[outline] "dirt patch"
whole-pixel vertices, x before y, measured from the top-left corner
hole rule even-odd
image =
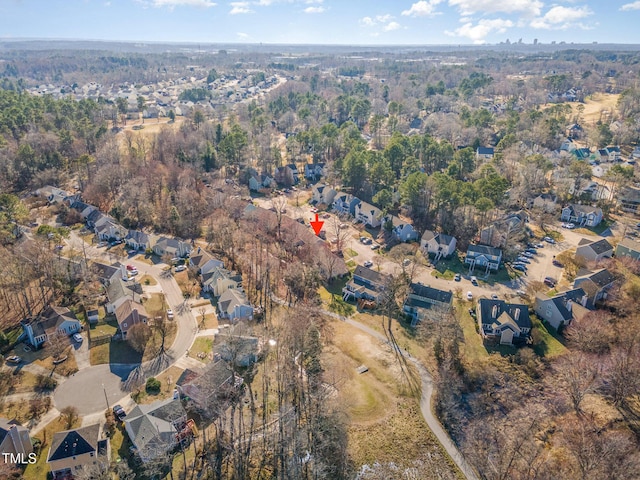
[[[604,120],[611,119],[611,116],[617,111],[617,103],[620,96],[619,94],[595,93],[587,98],[584,103],[584,111],[582,115],[583,122],[589,124],[594,124],[600,120]],[[578,114],[577,106],[581,104],[573,103],[571,104],[574,114]]]

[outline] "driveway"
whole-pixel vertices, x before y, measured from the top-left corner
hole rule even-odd
[[[72,340],[73,351],[78,369],[82,370],[91,366],[90,359],[89,347],[88,346],[89,342],[87,340],[86,335],[81,334],[83,337],[83,342],[79,343]]]

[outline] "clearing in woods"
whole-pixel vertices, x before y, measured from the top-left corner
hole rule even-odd
[[[572,103],[573,113],[578,114],[577,107],[579,105],[584,105],[585,109],[582,115],[582,121],[587,124],[594,124],[599,121],[597,120],[610,118],[617,108],[617,104],[620,94],[594,93],[594,94],[586,98],[584,103]]]

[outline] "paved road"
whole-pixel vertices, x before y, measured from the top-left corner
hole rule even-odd
[[[59,410],[69,405],[75,406],[81,415],[89,415],[104,411],[107,407],[123,401],[129,393],[122,390],[121,383],[137,365],[118,364],[90,366],[80,354],[81,360],[78,365],[81,371],[61,382],[53,397],[55,407]],[[170,363],[174,364],[183,357],[192,344],[196,334],[196,321],[190,309],[180,309],[184,301],[181,290],[173,277],[164,275],[164,264],[152,265],[132,259],[126,259],[112,255],[103,249],[85,245],[84,250],[88,258],[113,263],[115,260],[135,265],[142,275],[147,274],[155,278],[162,289],[168,304],[174,311],[174,318],[177,328],[176,338],[168,353],[171,359]],[[68,242],[71,247],[83,252],[82,240],[73,232]],[[147,361],[142,367],[149,366]]]

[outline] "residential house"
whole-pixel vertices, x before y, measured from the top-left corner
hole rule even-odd
[[[94,228],[98,223],[106,221],[110,218],[106,215],[96,208],[89,211],[88,215],[84,218],[86,223],[89,228]]]
[[[589,227],[595,227],[600,224],[603,218],[603,214],[601,209],[597,207],[593,207],[589,205],[570,204],[562,209],[561,221],[574,223],[580,226]]]
[[[152,248],[155,254],[159,256],[169,255],[172,257],[185,257],[192,251],[192,247],[190,244],[177,239],[162,236],[158,238],[155,244]]]
[[[350,194],[342,192],[339,192],[335,197],[332,206],[334,211],[345,214],[348,214],[355,217],[355,206],[361,201],[357,198]]]
[[[592,154],[592,153],[589,148],[576,148],[570,152],[579,160],[587,160],[591,158]]]
[[[274,174],[274,178],[277,183],[286,187],[289,187],[298,184],[299,182],[298,170],[295,164],[289,164],[277,168]]]
[[[513,304],[506,303],[504,300],[482,298],[477,302],[476,312],[479,331],[483,339],[503,345],[520,345],[526,343],[530,337],[532,327],[532,323],[529,314],[527,305]]]
[[[76,429],[63,431],[55,433],[51,439],[51,445],[48,452],[47,459],[54,480],[66,480],[85,467],[92,467],[100,462],[108,465],[110,461],[110,444],[108,438],[101,439],[102,431],[100,424],[96,424]]]
[[[327,186],[323,184],[317,184],[312,187],[312,201],[316,204],[320,204],[331,205],[333,202],[337,194],[336,190]]]
[[[624,257],[629,257],[635,260],[640,260],[640,241],[627,237],[620,241],[616,247],[615,254],[617,258]]]
[[[601,260],[604,258],[611,258],[613,255],[613,247],[605,238],[594,241],[583,237],[580,241],[576,250],[576,257],[581,257],[587,260],[596,262]]]
[[[352,277],[342,290],[344,301],[352,298],[358,300],[362,299],[367,300],[372,300],[378,303],[382,300],[384,292],[388,283],[389,278],[385,275],[363,266],[358,265],[355,270]]]
[[[141,250],[145,251],[151,249],[153,245],[152,246],[153,235],[137,230],[129,230],[127,234],[124,238],[124,242],[130,247],[137,250]]]
[[[602,162],[616,162],[621,161],[622,156],[619,146],[609,146],[603,149],[598,149],[596,153],[596,158]]]
[[[304,171],[304,177],[308,180],[313,182],[317,181],[325,175],[325,163],[313,163],[311,164],[305,164]]]
[[[486,268],[485,269],[486,274],[491,270],[498,270],[502,257],[502,251],[499,249],[483,245],[469,245],[466,254],[465,263],[469,265],[469,270],[472,271],[478,266]]]
[[[382,211],[378,208],[368,203],[363,201],[359,201],[355,207],[355,214],[356,220],[361,222],[373,228],[377,228],[381,225],[382,215]]]
[[[99,320],[99,310],[97,306],[91,306],[86,309],[86,313],[88,322],[91,324],[96,324]]]
[[[112,265],[109,265],[98,262],[92,262],[89,267],[92,274],[96,275],[99,281],[106,286],[110,285],[114,281],[118,279],[122,279],[124,273],[126,279],[126,269],[123,270],[123,265],[119,263],[116,263]]]
[[[231,272],[221,267],[217,267],[202,274],[202,283],[204,291],[213,293],[214,296],[219,297],[225,292],[230,289],[237,289],[241,288],[242,280],[242,276]]]
[[[228,289],[221,294],[218,300],[218,309],[220,318],[228,319],[233,321],[244,320],[252,320],[254,311],[253,307],[249,302],[244,292],[234,289]]]
[[[412,326],[414,326],[420,321],[429,316],[430,310],[435,310],[439,312],[446,312],[450,311],[452,305],[453,295],[451,291],[444,291],[419,283],[411,283],[409,287],[409,294],[403,306],[403,311],[412,318]]]
[[[557,330],[568,326],[575,317],[584,315],[587,311],[588,296],[582,288],[575,288],[568,291],[562,292],[550,297],[545,294],[540,294],[536,295],[534,310],[538,317],[546,322]]]
[[[247,367],[257,362],[263,347],[263,343],[261,339],[257,337],[244,335],[239,335],[232,333],[220,333],[215,336],[213,347],[214,356],[218,356],[223,360],[238,367]]]
[[[141,303],[142,287],[140,284],[134,281],[126,281],[122,279],[122,274],[126,275],[126,270],[123,265],[120,271],[120,277],[114,277],[106,288],[107,300],[105,304],[105,309],[107,313],[115,314],[117,308],[126,300],[130,299],[137,303]]]
[[[613,274],[604,268],[595,271],[591,271],[586,269],[582,269],[578,272],[574,282],[574,288],[582,288],[588,296],[587,306],[590,307],[594,306],[600,300],[606,299],[608,290],[612,287],[616,280]]]
[[[176,381],[176,388],[182,398],[186,398],[190,404],[200,410],[211,412],[211,408],[212,404],[216,405],[218,412],[225,399],[242,387],[243,381],[242,377],[235,374],[227,362],[220,359],[211,362],[205,366],[195,369],[191,369],[187,368]]]
[[[391,215],[386,217],[385,216],[383,223],[386,228],[390,226],[392,235],[399,241],[404,243],[417,240],[419,236],[418,232],[414,228],[412,224],[403,220],[397,216]]]
[[[252,175],[249,179],[249,189],[252,191],[259,191],[263,189],[267,189],[276,188],[277,186],[276,182],[273,178],[266,174],[261,174],[259,175]]]
[[[421,240],[421,248],[425,253],[434,255],[434,260],[437,261],[443,257],[447,258],[454,254],[456,249],[456,241],[455,237],[441,233],[436,233],[430,230],[426,230],[423,234]]]
[[[621,189],[618,196],[617,195],[619,205],[623,211],[631,213],[640,213],[640,188],[633,186],[629,186]]]
[[[189,266],[195,269],[197,273],[204,274],[209,272],[216,268],[220,268],[224,267],[224,263],[220,260],[215,258],[209,253],[200,247],[197,247],[194,252],[190,255],[189,262]]]
[[[553,194],[549,193],[543,193],[534,198],[532,204],[533,208],[541,210],[548,213],[553,213],[557,208],[557,196]]]
[[[528,217],[524,211],[521,210],[516,212],[511,213],[483,228],[480,233],[480,243],[493,247],[498,248],[507,246],[509,240],[515,236],[523,233],[525,229]]]
[[[179,442],[180,434],[187,426],[187,415],[180,400],[171,398],[163,400],[159,400],[149,405],[137,405],[126,417],[124,423],[125,429],[135,450],[142,462],[146,463],[172,450]]]
[[[582,137],[583,129],[581,125],[576,123],[575,123],[567,127],[566,134],[570,139],[579,139]]]
[[[70,198],[70,193],[64,190],[54,186],[46,186],[36,190],[36,194],[47,199],[50,204],[55,204],[64,202],[69,196]]]
[[[123,337],[125,337],[129,329],[133,326],[140,323],[147,324],[149,317],[144,305],[127,298],[115,309],[115,314],[118,325]]]
[[[494,148],[492,147],[483,147],[481,146],[477,148],[476,153],[476,159],[477,161],[488,160],[492,160],[494,156]]]
[[[24,457],[33,452],[33,447],[30,439],[29,430],[16,421],[10,421],[4,418],[0,418],[0,452],[11,454],[20,454]]]
[[[116,240],[123,240],[127,234],[127,230],[116,222],[117,221],[110,219],[106,219],[108,220],[101,221],[93,227],[96,235],[99,239],[103,241]]]
[[[75,314],[65,307],[49,306],[42,314],[35,318],[22,320],[21,324],[23,331],[32,347],[38,348],[44,343],[54,336],[60,335],[64,335],[68,336],[81,331],[82,327]]]

